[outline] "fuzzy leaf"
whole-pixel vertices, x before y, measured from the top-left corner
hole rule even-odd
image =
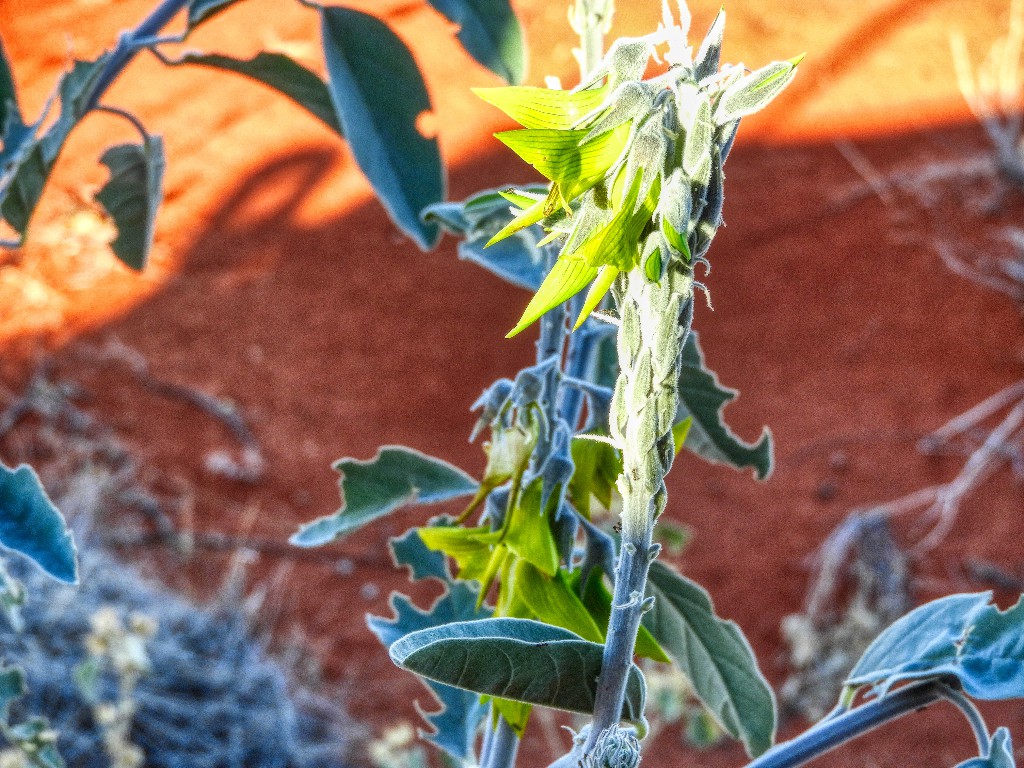
[[[477,611],[477,593],[469,584],[457,582],[449,585],[447,591],[426,611],[420,610],[404,595],[393,593],[390,602],[394,615],[391,619],[368,615],[367,622],[370,629],[385,646],[389,647],[411,632],[444,626],[448,624],[488,616],[489,611]],[[423,737],[461,761],[471,761],[477,726],[486,712],[476,694],[437,682],[425,683],[441,706],[439,710],[427,713],[420,708],[420,713],[432,728],[432,733],[420,733]]]
[[[447,230],[463,238],[458,247],[459,257],[477,264],[515,285],[534,291],[541,285],[546,272],[545,256],[537,245],[537,232],[520,229],[498,242],[487,245],[495,235],[514,220],[506,198],[495,189],[474,196],[462,203],[443,203],[428,207],[423,213],[424,218],[438,223]]]
[[[597,275],[598,269],[579,259],[558,259],[555,264],[529,303],[516,327],[507,334],[507,338],[513,337],[528,327],[549,310],[560,305],[587,286]]]
[[[772,445],[770,431],[765,427],[756,443],[748,444],[736,436],[725,423],[722,412],[725,405],[736,397],[738,393],[721,385],[716,375],[706,367],[696,332],[690,331],[684,344],[679,385],[680,405],[675,421],[679,422],[689,415],[693,420],[684,446],[708,461],[727,464],[737,469],[752,468],[759,480],[767,478],[772,470]]]
[[[741,78],[726,88],[717,105],[714,118],[716,125],[720,126],[761,110],[786,88],[795,75],[801,57],[790,61],[773,62]]]
[[[395,567],[409,567],[411,580],[419,580],[427,578],[435,578],[445,582],[451,582],[452,578],[443,554],[429,549],[416,529],[409,529],[401,536],[392,538],[388,541]]]
[[[894,684],[909,680],[947,676],[957,677],[966,693],[976,699],[989,700],[1024,698],[1024,597],[1004,613],[991,603],[992,593],[954,595],[938,599],[916,609],[898,620],[880,634],[867,649],[848,676],[845,684],[850,687],[872,686],[878,695],[883,695]]]
[[[437,140],[423,137],[416,127],[417,118],[431,110],[431,102],[416,63],[406,46],[383,22],[368,14],[342,7],[321,7],[322,38],[332,100],[356,160],[397,225],[424,249],[432,247],[440,237],[437,225],[420,221],[419,211],[444,198],[444,175]]]
[[[239,74],[266,85],[292,100],[322,122],[339,136],[344,134],[337,116],[327,84],[316,74],[287,56],[277,53],[261,52],[249,59],[240,59],[224,55],[190,52],[177,59],[167,60],[168,64],[174,66],[191,64]]]
[[[752,757],[762,754],[773,744],[776,725],[775,697],[759,669],[751,647],[736,624],[716,617],[709,594],[699,585],[675,572],[665,564],[655,561],[650,568],[647,594],[655,597],[654,607],[642,619],[643,624],[667,652],[690,681],[695,693],[728,733],[741,740]]]
[[[408,634],[390,647],[391,658],[398,665],[434,680],[484,694],[585,714],[592,714],[603,651],[603,645],[586,641],[569,631],[530,620],[500,618],[456,623]],[[634,664],[629,673],[622,717],[644,730],[643,709],[646,691],[642,673]]]
[[[429,504],[471,494],[477,490],[477,483],[463,471],[443,461],[404,446],[384,446],[369,462],[348,458],[338,461],[333,468],[342,474],[340,486],[343,497],[342,507],[335,513],[302,526],[290,539],[291,543],[303,547],[317,546],[334,541],[372,521],[384,516],[407,504]]]
[[[488,103],[496,107],[525,128],[564,130],[569,130],[586,115],[600,106],[607,94],[607,87],[601,87],[578,91],[568,91],[555,89],[521,86],[522,87],[474,88],[472,92]]]
[[[70,584],[78,583],[76,549],[63,517],[48,497],[33,469],[26,464],[12,470],[0,463],[0,544],[29,557],[48,574],[59,581]]]
[[[188,6],[188,11],[187,24],[190,31],[200,24],[214,16],[240,0],[191,0]]]
[[[518,83],[525,77],[526,57],[522,30],[508,0],[427,0],[434,8],[459,27],[457,36],[464,49],[475,59],[507,82]]]
[[[157,212],[163,197],[163,172],[165,163],[162,137],[149,135],[141,145],[131,144],[119,145],[106,149],[100,161],[110,169],[110,178],[96,196],[117,226],[118,234],[111,246],[116,256],[125,264],[135,270],[141,270],[145,265],[152,247]]]

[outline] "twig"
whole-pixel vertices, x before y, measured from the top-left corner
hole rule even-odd
[[[833,144],[857,173],[861,176],[871,189],[882,201],[888,207],[894,206],[896,201],[890,184],[886,178],[880,173],[875,168],[863,153],[848,139],[835,139]]]

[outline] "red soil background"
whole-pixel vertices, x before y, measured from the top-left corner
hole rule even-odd
[[[0,264],[0,340],[7,383],[22,380],[40,349],[55,355],[61,374],[82,382],[92,395],[88,410],[114,426],[146,462],[194,489],[196,529],[286,538],[302,522],[335,510],[339,499],[331,462],[341,456],[368,457],[382,444],[405,443],[477,472],[483,454],[465,441],[472,418],[466,409],[486,385],[532,361],[531,339],[503,340],[528,296],[456,257],[453,240],[424,255],[398,233],[377,204],[343,144],[284,99],[235,77],[197,70],[169,70],[142,56],[112,89],[107,102],[135,110],[167,143],[166,201],[159,215],[154,263],[140,276],[121,267],[76,216],[84,196],[106,177],[94,162],[104,145],[132,137],[113,117],[91,116],[66,149],[26,247]],[[984,230],[1024,220],[1020,195],[1010,195],[1000,213],[983,214],[969,187],[949,184],[929,216],[857,191],[866,187],[833,142],[850,138],[882,174],[983,152],[985,137],[966,112],[954,81],[947,36],[960,29],[976,57],[1005,29],[1006,3],[996,0],[735,0],[728,5],[725,59],[754,65],[807,51],[796,83],[765,113],[745,123],[728,167],[726,221],[711,253],[714,312],[699,306],[696,321],[710,365],[743,394],[727,411],[738,432],[752,439],[766,422],[775,432],[778,467],[766,484],[686,457],[674,468],[668,514],[696,533],[679,564],[713,593],[719,613],[740,622],[774,684],[786,677],[778,622],[800,608],[807,579],[806,559],[852,507],[885,500],[953,476],[958,461],[920,457],[914,439],[1022,376],[1024,355],[1021,317],[1008,301],[947,272],[930,244],[936,229],[982,245]],[[403,585],[384,555],[385,540],[423,517],[405,513],[333,547],[358,564],[350,574],[318,563],[295,562],[286,583],[287,615],[308,636],[330,675],[350,684],[352,713],[380,727],[413,714],[409,700],[423,696],[416,680],[395,671],[360,619],[364,612],[384,613],[388,591]],[[495,82],[450,40],[452,28],[420,3],[362,1],[352,4],[385,17],[415,51],[430,87],[454,200],[481,188],[532,178],[489,134],[505,126],[501,116],[473,98],[467,88]],[[30,115],[40,106],[70,56],[93,56],[146,13],[146,0],[0,0],[0,30]],[[142,353],[156,376],[238,402],[269,460],[265,479],[251,486],[213,477],[203,470],[203,455],[232,443],[222,427],[194,409],[157,397],[122,372],[89,364],[75,351],[114,339]],[[917,599],[979,587],[961,576],[966,558],[983,558],[1011,571],[1021,564],[1022,492],[1009,478],[998,478],[966,508],[949,540],[918,569]],[[189,45],[242,55],[270,46],[319,68],[315,14],[281,0],[248,0],[209,25]],[[951,765],[969,756],[971,737],[950,713],[936,710],[828,758],[835,765]],[[574,81],[564,2],[516,2],[529,39],[531,84],[552,72]],[[699,754],[668,735],[645,753],[645,766],[741,765],[744,757],[735,746]],[[659,2],[619,3],[615,33],[639,34],[654,28]],[[1024,742],[1024,706],[1008,705],[993,711]],[[719,7],[718,1],[693,0],[694,29],[702,33]],[[225,562],[213,557],[191,567],[199,586],[216,579]],[[521,765],[541,767],[550,756],[541,738],[525,749]],[[829,461],[837,449],[849,458],[844,470]],[[271,574],[277,563],[267,557],[256,574]]]

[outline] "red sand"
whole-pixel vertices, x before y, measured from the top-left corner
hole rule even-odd
[[[453,240],[425,255],[400,236],[371,196],[344,146],[288,102],[232,76],[164,69],[143,57],[114,88],[108,102],[136,109],[152,130],[166,135],[169,168],[154,263],[142,277],[128,273],[80,229],[81,254],[47,244],[68,231],[82,184],[103,181],[94,159],[105,144],[130,136],[112,117],[92,117],[66,150],[27,247],[0,271],[0,336],[12,376],[40,343],[54,349],[62,372],[83,381],[95,398],[89,409],[115,426],[149,463],[195,487],[197,528],[286,538],[298,524],[337,507],[336,477],[328,466],[339,456],[369,457],[378,445],[402,442],[475,470],[483,467],[479,447],[467,445],[468,406],[492,379],[512,374],[533,357],[531,339],[502,340],[528,297],[455,257]],[[766,484],[686,458],[676,465],[669,514],[696,531],[681,566],[712,591],[720,613],[741,623],[775,685],[784,677],[778,621],[800,607],[806,580],[805,559],[852,506],[884,500],[951,476],[958,463],[917,456],[913,439],[1021,376],[1024,356],[1021,318],[1007,301],[948,273],[930,246],[934,223],[871,197],[842,205],[843,193],[863,183],[831,141],[850,136],[882,173],[980,151],[985,143],[955,91],[947,38],[960,25],[976,53],[1004,28],[1004,3],[984,0],[743,1],[730,3],[725,57],[754,65],[808,51],[796,83],[768,112],[745,125],[728,168],[726,226],[711,253],[714,313],[701,306],[696,321],[709,362],[742,396],[727,412],[738,432],[752,438],[766,422],[776,433],[778,469]],[[353,714],[383,725],[412,712],[404,701],[421,693],[417,681],[394,670],[359,618],[364,611],[384,612],[387,591],[402,584],[382,553],[386,537],[423,518],[409,512],[336,546],[362,563],[348,576],[321,565],[297,564],[291,573],[292,617],[313,640],[330,673],[351,682]],[[531,178],[516,160],[487,137],[501,117],[470,96],[468,86],[495,82],[450,42],[448,26],[425,7],[359,2],[388,17],[417,53],[432,90],[454,199],[486,186]],[[71,51],[92,55],[146,11],[147,2],[0,0],[0,28],[27,103],[40,105]],[[210,477],[201,466],[206,452],[230,445],[229,437],[203,414],[143,392],[132,379],[76,361],[74,347],[117,339],[144,354],[155,375],[235,400],[249,417],[269,462],[266,480],[252,487]],[[918,597],[977,587],[957,576],[965,557],[985,558],[1010,569],[1020,562],[1021,488],[1002,478],[969,504],[950,539],[925,566]],[[240,54],[276,44],[316,66],[315,16],[293,4],[250,0],[213,22],[194,43]],[[969,756],[970,735],[948,712],[927,714],[830,760],[837,765],[950,765]],[[530,38],[532,83],[553,71],[573,80],[563,3],[517,2]],[[988,222],[950,187],[933,216],[956,235],[1023,220],[1020,195],[1009,197],[1006,212]],[[667,737],[645,755],[645,766],[740,765],[743,757],[735,747],[696,754]],[[660,12],[658,2],[620,3],[618,32],[633,35],[650,29]],[[1024,740],[1024,707],[999,709],[1001,720]],[[704,31],[719,3],[694,2],[696,30]],[[523,766],[541,766],[548,757],[541,741],[524,754]],[[844,473],[830,468],[829,456],[839,447],[850,457]],[[835,482],[837,495],[823,502],[816,491],[823,481]],[[224,563],[213,557],[197,570],[215,574]]]

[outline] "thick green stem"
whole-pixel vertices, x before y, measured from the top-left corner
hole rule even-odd
[[[672,428],[678,404],[678,379],[682,346],[692,318],[692,279],[689,267],[680,262],[671,264],[661,282],[651,283],[638,269],[626,274],[615,288],[620,317],[618,351],[621,370],[611,405],[610,424],[613,437],[622,448],[623,472],[617,484],[623,499],[621,552],[616,572],[614,598],[595,705],[594,721],[583,753],[588,755],[602,731],[619,724],[627,677],[633,658],[635,640],[645,605],[644,600],[649,565],[658,552],[652,541],[654,522],[664,509],[668,499],[664,481],[674,458]]]

